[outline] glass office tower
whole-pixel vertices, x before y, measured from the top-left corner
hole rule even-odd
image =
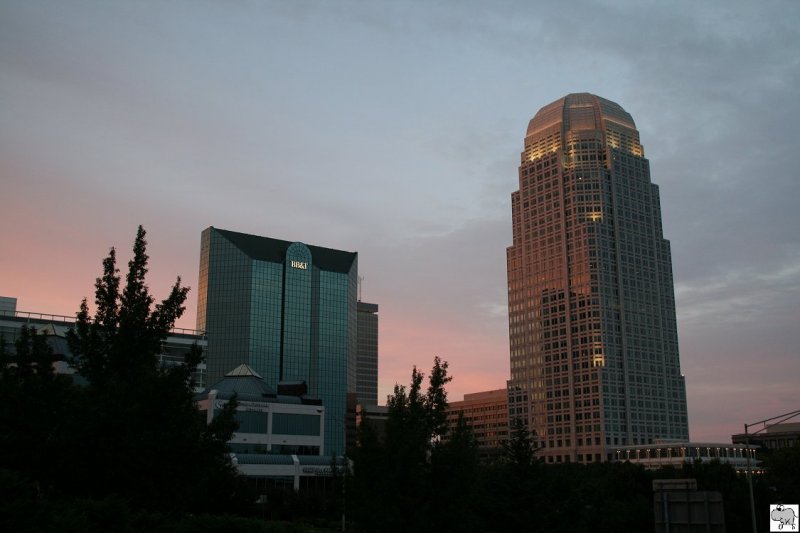
[[[357,333],[356,293],[357,289],[357,253],[348,252],[239,233],[210,227],[202,232],[198,301],[197,328],[205,331],[208,342],[206,353],[209,383],[213,383],[244,362],[262,376],[268,385],[276,389],[278,381],[306,381],[309,395],[322,399],[325,409],[325,455],[345,453],[345,417],[347,394],[355,392]]]
[[[509,383],[509,413],[512,419],[521,416],[536,433],[546,462],[585,462],[609,460],[615,446],[651,443],[663,439],[689,439],[684,378],[680,370],[670,247],[662,235],[659,190],[650,180],[649,166],[632,117],[617,104],[593,94],[570,94],[542,108],[529,123],[519,169],[519,190],[512,194],[513,244],[507,250],[511,376]]]
[[[378,406],[378,398],[378,305],[361,301],[357,302],[358,319],[358,344],[357,367],[357,391],[358,403],[364,406]]]

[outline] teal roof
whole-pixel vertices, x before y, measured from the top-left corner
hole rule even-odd
[[[238,400],[253,402],[295,404],[322,405],[320,400],[306,396],[298,396],[283,394],[279,394],[266,383],[262,377],[247,364],[242,364],[226,374],[224,378],[213,384],[205,390],[195,396],[195,400],[200,401],[208,398],[210,391],[215,390],[217,399],[229,399],[236,394]]]
[[[212,227],[213,231],[226,239],[252,259],[276,263],[283,263],[286,257],[286,253],[292,242],[277,239],[246,234]],[[349,273],[357,257],[357,253],[343,251],[305,244],[312,254],[312,264],[321,270],[342,273]]]
[[[235,394],[239,400],[271,402],[269,401],[276,401],[276,391],[269,387],[262,377],[246,364],[243,364],[235,369],[227,373],[224,378],[218,381],[197,396],[197,399],[206,399],[210,390],[217,390],[217,398],[224,399],[228,399]]]

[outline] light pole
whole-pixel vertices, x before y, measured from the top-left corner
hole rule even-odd
[[[757,533],[757,529],[753,489],[751,467],[749,435],[755,435],[765,430],[769,427],[766,423],[776,421],[772,425],[781,423],[800,415],[800,410],[798,410],[748,424],[744,424],[745,432],[745,441],[746,447],[745,451],[747,460],[747,471],[746,469],[748,483],[751,512],[752,529],[753,533]],[[763,424],[762,428],[752,433],[749,433],[749,427]]]

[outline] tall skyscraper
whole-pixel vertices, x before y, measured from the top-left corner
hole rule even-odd
[[[359,300],[357,303],[358,321],[357,377],[356,390],[359,404],[366,406],[376,406],[378,401],[378,304],[363,302]]]
[[[250,235],[210,227],[202,232],[198,300],[197,328],[206,332],[208,343],[206,354],[209,383],[214,383],[241,364],[249,364],[275,391],[279,381],[305,381],[309,395],[321,399],[325,408],[324,435],[325,455],[345,453],[347,393],[355,393],[357,334],[357,254],[294,242]]]
[[[610,460],[614,446],[650,443],[662,439],[688,439],[685,382],[680,370],[670,246],[662,235],[659,190],[650,180],[649,166],[632,117],[618,104],[588,93],[570,94],[542,108],[529,123],[519,169],[519,190],[512,193],[513,244],[507,250],[511,376],[508,386],[510,417],[522,417],[537,434],[546,462],[588,462]]]

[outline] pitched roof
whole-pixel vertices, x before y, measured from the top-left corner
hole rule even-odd
[[[207,398],[210,391],[217,390],[217,397],[221,399],[227,399],[235,395],[241,400],[254,401],[275,401],[276,395],[276,391],[270,388],[261,376],[246,364],[242,364],[227,374],[220,380],[209,387],[195,398],[202,399]]]
[[[237,367],[231,371],[225,374],[226,377],[235,377],[252,376],[261,379],[263,379],[261,375],[254,371],[248,364],[242,364]]]
[[[210,391],[215,390],[217,399],[231,399],[234,395],[241,401],[271,403],[322,405],[321,400],[304,394],[294,394],[299,388],[306,389],[305,382],[280,382],[279,389],[283,393],[278,393],[268,385],[262,377],[247,364],[242,364],[226,374],[223,378],[195,396],[195,400],[200,401],[208,398]]]

